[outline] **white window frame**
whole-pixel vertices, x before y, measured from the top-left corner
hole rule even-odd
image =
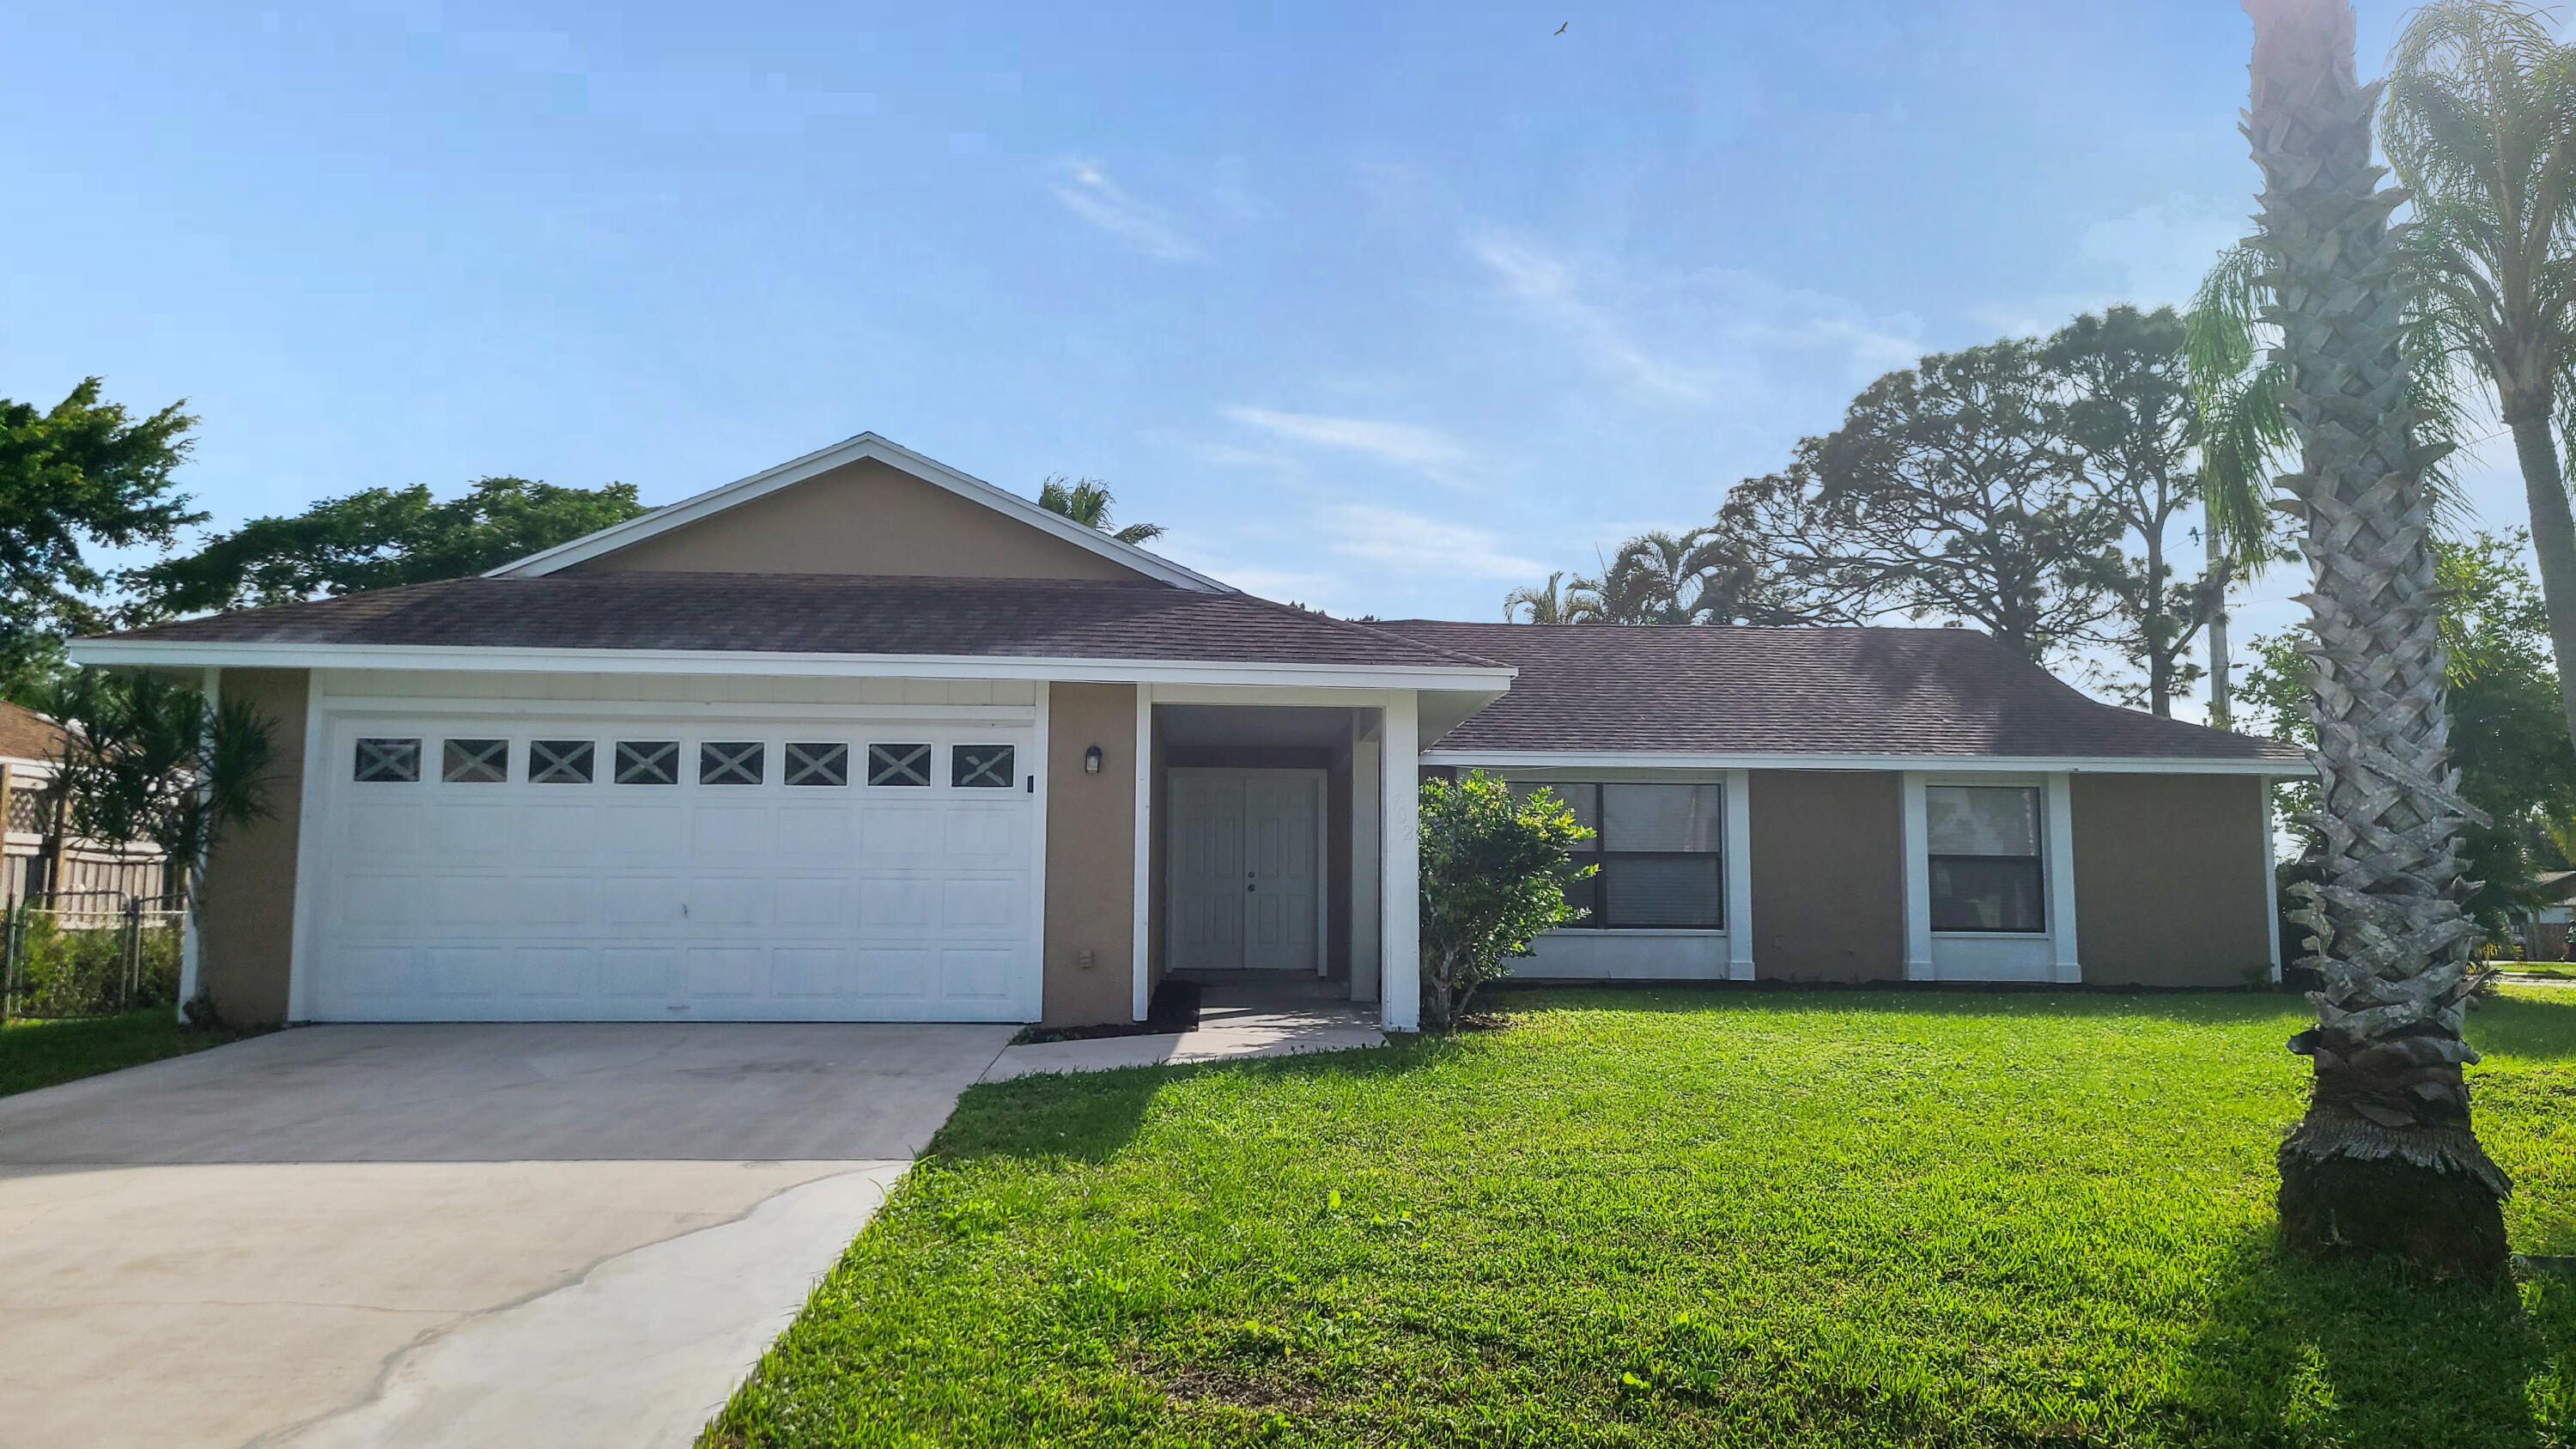
[[[1919,981],[2026,981],[2071,984],[2083,980],[2077,951],[2072,840],[2071,777],[2069,773],[1908,772],[1901,775],[1906,937],[1905,979]],[[1929,829],[1926,791],[1931,786],[2016,787],[2038,790],[2041,804],[2040,844],[2045,930],[2039,933],[1992,931],[1934,931],[1931,926]]]

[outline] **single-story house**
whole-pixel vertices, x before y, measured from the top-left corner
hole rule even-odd
[[[1259,599],[868,434],[476,577],[170,623],[75,644],[81,664],[186,671],[277,722],[278,812],[219,849],[190,979],[233,1020],[1001,1020],[1073,1024],[1140,1019],[1163,972],[1295,972],[1332,978],[1398,1030],[1417,1023],[1417,784],[1426,772],[1481,768],[1557,789],[1600,833],[1586,919],[1543,940],[1523,975],[1572,978],[2238,984],[2274,962],[2265,779],[2307,771],[2290,748],[2098,704],[1969,630],[1558,627],[1346,620]]]
[[[2534,878],[2535,895],[2541,904],[2515,912],[2514,934],[2524,960],[2556,962],[2568,959],[2572,921],[2576,918],[2576,871],[2544,872]]]

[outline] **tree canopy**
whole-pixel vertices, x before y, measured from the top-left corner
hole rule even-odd
[[[141,605],[162,613],[188,613],[276,603],[477,574],[646,512],[629,483],[582,489],[505,476],[479,478],[460,497],[439,502],[425,485],[367,489],[316,503],[299,515],[258,518],[207,541],[193,554],[170,558],[135,572],[130,581]]]
[[[1147,523],[1132,524],[1122,528],[1113,528],[1114,495],[1104,481],[1095,477],[1070,480],[1064,475],[1053,475],[1044,480],[1037,500],[1041,507],[1083,525],[1109,534],[1122,543],[1140,545],[1162,535],[1166,530],[1162,525]]]
[[[106,595],[115,581],[87,550],[170,543],[180,529],[202,519],[175,485],[175,471],[189,453],[195,420],[177,402],[141,418],[103,398],[102,379],[90,376],[51,409],[0,398],[0,695],[27,698],[58,670],[64,636],[113,627],[121,611]]]

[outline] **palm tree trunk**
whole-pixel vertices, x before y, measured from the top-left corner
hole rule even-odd
[[[2478,1059],[2462,1038],[2472,927],[2459,908],[2458,830],[2467,812],[2447,760],[2446,680],[2424,490],[2412,449],[2401,331],[2403,292],[2387,218],[2404,193],[2379,189],[2383,169],[2371,163],[2371,124],[2380,88],[2356,83],[2353,14],[2346,0],[2243,0],[2256,30],[2246,131],[2266,182],[2260,220],[2289,376],[2283,400],[2302,449],[2303,471],[2288,479],[2315,583],[2308,603],[2320,791],[2321,883],[2296,885],[2316,973],[2318,1025],[2290,1043],[2314,1063],[2309,1110],[2279,1152],[2281,1226],[2292,1244],[2320,1252],[2394,1252],[2435,1273],[2494,1278],[2509,1268],[2500,1204],[2511,1184],[2475,1138],[2462,1066]]]
[[[2576,515],[2572,515],[2549,410],[2545,403],[2537,409],[2518,409],[2510,424],[2526,491],[2534,548],[2558,671],[2563,710],[2572,738],[2576,738]]]
[[[2230,666],[2225,587],[2223,583],[2211,604],[2211,611],[2205,626],[2209,661],[2210,695],[2209,723],[2219,729],[2232,729],[2232,686],[2229,674]],[[2218,530],[2204,521],[2203,529],[2209,578],[2220,578],[2225,564],[2225,552]]]

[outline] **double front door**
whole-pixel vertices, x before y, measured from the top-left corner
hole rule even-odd
[[[1173,969],[1272,970],[1320,973],[1323,967],[1325,773],[1321,770],[1173,768],[1168,774],[1169,966]]]

